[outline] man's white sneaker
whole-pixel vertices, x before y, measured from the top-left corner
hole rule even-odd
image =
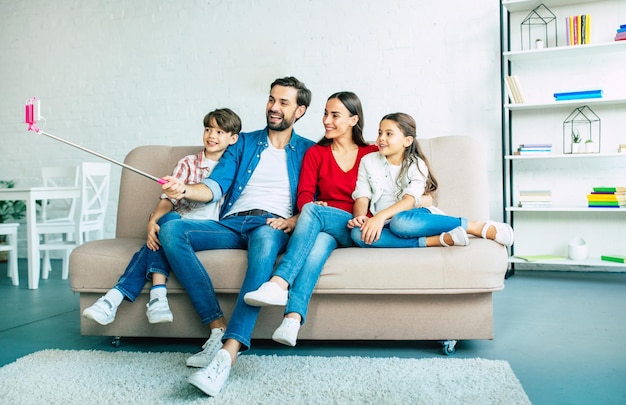
[[[244,295],[244,300],[248,305],[260,307],[261,306],[286,306],[288,299],[288,291],[283,289],[277,284],[273,282],[264,282],[257,290],[249,292]]]
[[[285,345],[293,347],[296,345],[297,337],[300,327],[300,322],[295,319],[291,318],[284,318],[281,324],[275,331],[272,336],[272,339],[277,342]]]
[[[173,315],[169,307],[167,297],[153,298],[146,306],[147,308],[146,313],[149,323],[153,324],[173,322]]]
[[[214,397],[218,395],[228,378],[231,368],[231,363],[232,361],[229,353],[225,349],[220,349],[208,366],[194,373],[188,378],[188,382],[198,388],[206,394]]]
[[[186,361],[186,366],[191,367],[202,368],[207,366],[216,355],[223,345],[222,340],[224,333],[224,329],[220,328],[213,328],[210,337],[202,346],[203,350],[189,357]]]
[[[92,305],[84,310],[82,314],[83,317],[93,320],[102,325],[107,325],[113,322],[116,314],[117,308],[112,305],[110,301],[103,297],[101,297]]]
[[[465,246],[469,245],[469,238],[466,231],[463,227],[459,226],[448,232],[444,232],[445,233],[440,234],[440,242],[444,247],[455,246]],[[450,235],[453,241],[452,245],[447,244],[444,240],[444,237],[446,233]]]

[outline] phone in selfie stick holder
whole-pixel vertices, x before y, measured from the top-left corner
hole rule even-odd
[[[27,100],[25,104],[25,121],[28,125],[28,131],[32,131],[41,134],[45,135],[53,139],[77,148],[129,170],[162,184],[168,183],[166,180],[153,176],[138,169],[89,149],[51,134],[44,131],[37,127],[36,123],[42,119],[40,112],[40,101],[35,96],[34,98]]]

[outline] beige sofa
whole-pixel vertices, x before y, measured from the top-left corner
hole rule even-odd
[[[299,339],[358,340],[444,340],[444,353],[452,353],[457,339],[492,339],[494,334],[492,292],[503,289],[508,257],[507,249],[495,242],[472,237],[468,247],[396,249],[375,249],[345,248],[334,251],[325,266],[311,301],[307,322],[300,331]],[[70,277],[72,290],[79,293],[81,312],[114,285],[135,252],[145,243],[146,221],[160,194],[160,185],[125,169],[122,174],[118,206],[116,238],[89,242],[74,250],[70,259]],[[483,148],[474,138],[462,136],[448,136],[420,140],[440,185],[437,200],[438,206],[448,213],[473,219],[488,219],[489,212],[487,176]],[[124,302],[118,310],[115,322],[105,327],[81,317],[81,334],[86,335],[107,335],[115,337],[175,337],[208,338],[210,329],[201,323],[185,291],[173,275],[168,282],[169,299],[174,318],[173,324],[148,324],[145,313],[149,284],[134,304]],[[230,316],[246,267],[246,250],[217,250],[197,252],[211,278],[226,316]],[[184,155],[197,152],[199,147],[142,146],[131,151],[125,159],[126,163],[158,176],[169,173],[179,159]],[[281,321],[283,307],[263,308],[252,338],[268,339]]]

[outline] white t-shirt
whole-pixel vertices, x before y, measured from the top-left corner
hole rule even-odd
[[[269,143],[268,147],[261,153],[260,160],[255,170],[240,196],[230,210],[225,216],[244,211],[255,209],[259,209],[264,210],[285,218],[292,217],[291,197],[290,186],[287,168],[287,159],[285,150],[276,148]]]

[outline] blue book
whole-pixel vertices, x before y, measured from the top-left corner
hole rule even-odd
[[[602,98],[602,94],[589,94],[585,95],[573,95],[557,96],[555,97],[555,101],[577,100],[587,99],[591,99]]]
[[[622,24],[621,26],[620,24],[620,29],[625,28],[626,28],[626,24]]]
[[[626,28],[619,28],[621,29],[617,29],[617,33],[626,32]]]
[[[567,96],[572,96],[576,95],[580,96],[585,95],[594,95],[598,94],[602,95],[603,90],[602,92],[602,90],[601,89],[593,90],[575,91],[569,92],[553,93],[554,97]]]

